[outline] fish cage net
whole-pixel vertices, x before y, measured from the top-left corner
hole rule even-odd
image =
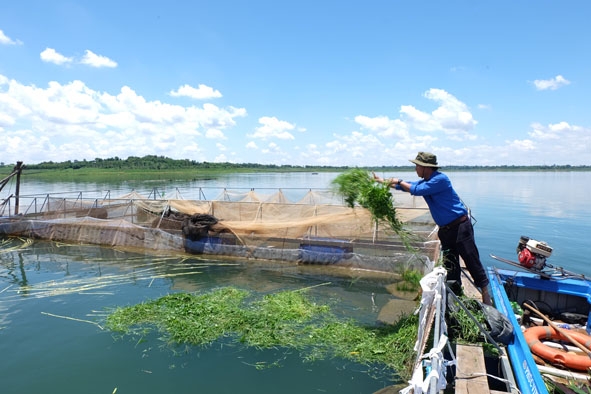
[[[405,239],[387,223],[376,223],[367,209],[358,206],[349,208],[330,192],[311,190],[295,202],[290,201],[282,191],[266,194],[250,190],[245,192],[225,190],[214,200],[187,200],[179,198],[148,198],[137,191],[114,198],[83,198],[81,194],[72,199],[52,195],[20,197],[20,211],[17,215],[4,205],[9,214],[1,211],[0,234],[32,237],[64,242],[85,243],[160,251],[180,251],[193,254],[212,254],[247,258],[289,261],[306,264],[326,264],[387,271],[400,265],[425,271],[430,270],[439,253],[434,223],[425,204],[404,193],[395,194],[394,201],[398,218],[411,238]]]

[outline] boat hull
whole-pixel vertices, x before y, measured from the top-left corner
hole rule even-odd
[[[496,307],[502,313],[510,320],[514,328],[513,340],[507,346],[507,352],[510,358],[516,380],[522,393],[548,393],[547,389],[521,328],[521,321],[513,310],[516,304],[520,305],[525,301],[533,301],[540,305],[544,305],[556,314],[564,316],[566,312],[578,322],[577,326],[584,327],[587,332],[591,332],[591,303],[590,284],[587,280],[575,279],[544,279],[537,275],[532,273],[498,269],[490,266],[487,271],[490,282],[492,296]],[[560,311],[565,311],[561,315]]]

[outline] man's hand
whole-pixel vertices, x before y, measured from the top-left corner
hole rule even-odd
[[[391,188],[397,182],[393,179],[395,178],[384,179],[376,175],[375,172],[372,171],[373,178],[376,182],[384,184]]]

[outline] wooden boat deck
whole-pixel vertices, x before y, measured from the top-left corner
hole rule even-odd
[[[488,382],[486,364],[482,346],[478,344],[456,344],[456,358],[457,360],[455,393],[458,394],[479,393],[478,394],[487,392],[494,393],[511,392],[507,391],[490,390]],[[463,274],[462,281],[463,290],[466,297],[482,301],[482,297],[481,293],[474,284],[462,260],[461,265]],[[505,368],[510,368],[507,359]]]

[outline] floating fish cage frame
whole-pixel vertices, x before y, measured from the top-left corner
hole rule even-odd
[[[205,190],[199,187],[197,199],[183,199],[179,189],[171,198],[155,188],[148,193],[133,192],[115,197],[108,191],[89,197],[90,192],[62,193],[8,197],[0,207],[0,234],[75,243],[87,243],[116,247],[234,257],[262,260],[276,260],[301,264],[320,264],[390,272],[398,268],[410,268],[429,273],[439,255],[439,242],[436,236],[436,227],[422,198],[417,199],[406,193],[395,193],[393,200],[398,218],[412,237],[404,239],[387,224],[374,222],[368,209],[360,207],[349,208],[332,191],[307,189],[303,196],[293,200],[294,190],[281,189],[272,193],[262,193],[259,189],[235,190],[222,189],[214,200],[205,199]]]

